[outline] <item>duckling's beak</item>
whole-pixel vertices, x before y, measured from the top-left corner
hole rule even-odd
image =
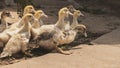
[[[84,16],[83,12],[82,14],[81,12],[80,16]]]
[[[36,14],[34,13],[36,12],[34,8],[31,13],[32,14]]]
[[[48,18],[48,14],[47,16],[44,12],[43,15],[43,16],[47,18]]]
[[[73,12],[72,14],[69,10],[68,13],[69,15],[73,15]]]

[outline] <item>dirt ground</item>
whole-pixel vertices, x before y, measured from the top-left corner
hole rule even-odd
[[[40,53],[36,56],[30,58],[24,59],[26,58],[22,56],[22,57],[15,59],[17,60],[8,61],[7,59],[1,60],[0,61],[0,68],[120,68],[120,41],[119,43],[120,39],[120,18],[114,15],[109,12],[110,9],[106,7],[107,11],[106,9],[105,13],[95,14],[90,12],[82,11],[81,12],[86,16],[82,17],[79,17],[79,22],[87,26],[88,38],[84,38],[80,36],[79,38],[72,43],[66,46],[72,45],[72,48],[70,48],[70,52],[71,51],[74,53],[70,55],[65,55],[57,53],[48,53],[43,54],[43,53],[38,50]],[[54,4],[44,4],[44,3],[40,6],[42,6],[42,8],[49,17],[46,19],[44,19],[44,23],[47,24],[55,23],[57,20],[57,13],[59,9],[60,8],[63,6],[59,5],[61,6]],[[9,19],[8,17],[8,22],[13,23],[18,21],[20,19],[18,19],[16,11],[12,9],[15,9],[16,8],[10,8],[12,11],[13,16],[15,16],[15,19]],[[95,45],[89,45],[89,42],[91,42]],[[65,4],[67,3],[62,2],[61,3]],[[94,11],[92,10],[90,9],[90,11]],[[53,1],[55,0],[51,0]],[[60,1],[58,2],[60,3]],[[42,53],[42,55],[40,54]]]

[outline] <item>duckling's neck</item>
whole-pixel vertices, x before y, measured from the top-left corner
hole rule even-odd
[[[24,22],[21,18],[21,20],[19,20],[16,27],[19,28],[24,24]]]
[[[24,23],[21,28],[20,33],[23,32],[27,32],[29,30],[29,26],[30,24],[28,20],[24,20]]]
[[[27,14],[29,12],[25,10],[23,13],[23,15]]]
[[[1,22],[2,24],[6,24],[6,17],[5,16],[1,16]]]
[[[41,27],[39,26],[43,25],[43,20],[42,22],[41,16],[40,16],[36,14],[35,15],[34,14],[35,18],[39,20],[39,22],[37,22],[35,26],[37,27]]]
[[[78,17],[77,16],[73,16],[73,24],[72,22],[71,27],[76,27],[74,26],[78,25],[78,20],[77,22]]]
[[[39,15],[37,14],[34,15],[34,16],[36,19],[40,19]]]
[[[39,28],[43,23],[43,22],[40,18],[38,22],[38,20],[35,20],[35,21],[32,25],[33,28]]]
[[[66,18],[62,17],[59,17],[59,18],[56,24],[55,24],[57,28],[60,28],[58,29],[63,30],[65,25],[64,26],[65,20],[64,19]]]
[[[30,21],[26,20],[28,19],[22,18],[19,22],[17,26],[19,28],[25,24],[25,23]]]
[[[42,26],[44,24],[42,19],[39,19],[39,25]]]

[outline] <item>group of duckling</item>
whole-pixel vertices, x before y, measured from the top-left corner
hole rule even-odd
[[[29,43],[35,41],[37,45],[37,47],[42,48],[43,48],[54,51],[67,55],[71,54],[72,53],[68,51],[64,51],[59,47],[57,47],[64,44],[68,44],[74,41],[75,37],[78,32],[82,33],[85,37],[87,37],[86,28],[86,26],[82,24],[79,24],[77,20],[79,16],[83,16],[83,14],[79,11],[81,10],[76,10],[73,6],[65,7],[61,8],[58,13],[58,20],[55,24],[51,24],[47,25],[44,24],[42,19],[43,19],[45,16],[47,20],[47,16],[48,17],[44,12],[43,10],[35,10],[33,6],[31,5],[25,6],[22,18],[17,22],[12,24],[13,25],[8,26],[8,24],[5,19],[7,17],[11,17],[11,13],[9,12],[3,11],[1,15],[1,24],[5,24],[6,28],[3,32],[0,33],[0,42],[4,43],[3,44],[3,50],[1,54],[0,53],[0,58],[9,57],[16,53],[20,52],[20,51],[24,53],[26,55],[30,55],[31,57],[31,53],[27,50],[32,50],[29,47]],[[73,19],[72,24],[70,24],[69,16],[73,16]]]

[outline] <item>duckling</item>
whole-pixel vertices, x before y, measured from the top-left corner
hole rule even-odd
[[[60,45],[64,44],[68,44],[74,41],[77,34],[79,32],[85,36],[86,37],[87,37],[86,28],[86,26],[81,24],[76,25],[73,29],[72,29],[68,31],[66,32],[68,32],[66,36],[65,35],[64,43],[63,43]]]
[[[81,12],[80,10],[75,10],[73,16],[73,23],[71,24],[71,28],[74,28],[77,24],[78,26],[78,20],[77,20],[79,16],[84,16]]]
[[[43,25],[43,23],[42,18],[45,17],[47,18],[48,16],[41,10],[37,10],[34,15],[35,18],[38,19],[39,22],[36,22],[32,24],[33,29],[34,28],[38,28]]]
[[[9,57],[10,57],[14,54],[20,51],[21,51],[22,47],[25,46],[26,46],[23,41],[26,41],[26,39],[22,39],[22,36],[20,34],[16,34],[12,36],[4,48],[2,54],[1,52],[0,58]]]
[[[27,38],[30,38],[31,34],[30,30],[31,32],[31,26],[30,21],[35,20],[36,20],[34,16],[31,14],[25,14],[23,17],[24,21],[24,25],[19,29],[18,33],[25,35]]]
[[[7,28],[8,28],[8,22],[6,20],[7,17],[12,18],[13,18],[13,17],[10,12],[11,11],[5,10],[1,13],[1,16],[0,23],[2,27],[5,27],[2,31]]]
[[[29,54],[30,55],[28,52],[25,51],[28,49],[28,45],[31,33],[30,35],[29,19],[30,20],[34,19],[33,15],[31,14],[27,14],[22,17],[25,17],[26,21],[25,23],[19,31],[18,33],[13,35],[8,42],[3,50],[3,51],[0,56],[0,58],[5,58],[3,57],[11,56],[16,53],[20,51],[21,51],[27,55]]]
[[[41,10],[37,10],[34,15],[34,17],[38,20],[33,20],[35,21],[31,24],[32,26],[31,30],[32,38],[36,38],[35,37],[39,32],[40,28],[43,24],[42,17],[49,17]]]
[[[58,14],[59,17],[57,23],[55,25],[56,27],[63,31],[68,30],[71,28],[69,26],[70,24],[68,20],[69,15],[73,15],[69,10],[67,7],[65,7],[61,9],[60,10]],[[66,21],[66,19],[67,19],[67,20]]]

